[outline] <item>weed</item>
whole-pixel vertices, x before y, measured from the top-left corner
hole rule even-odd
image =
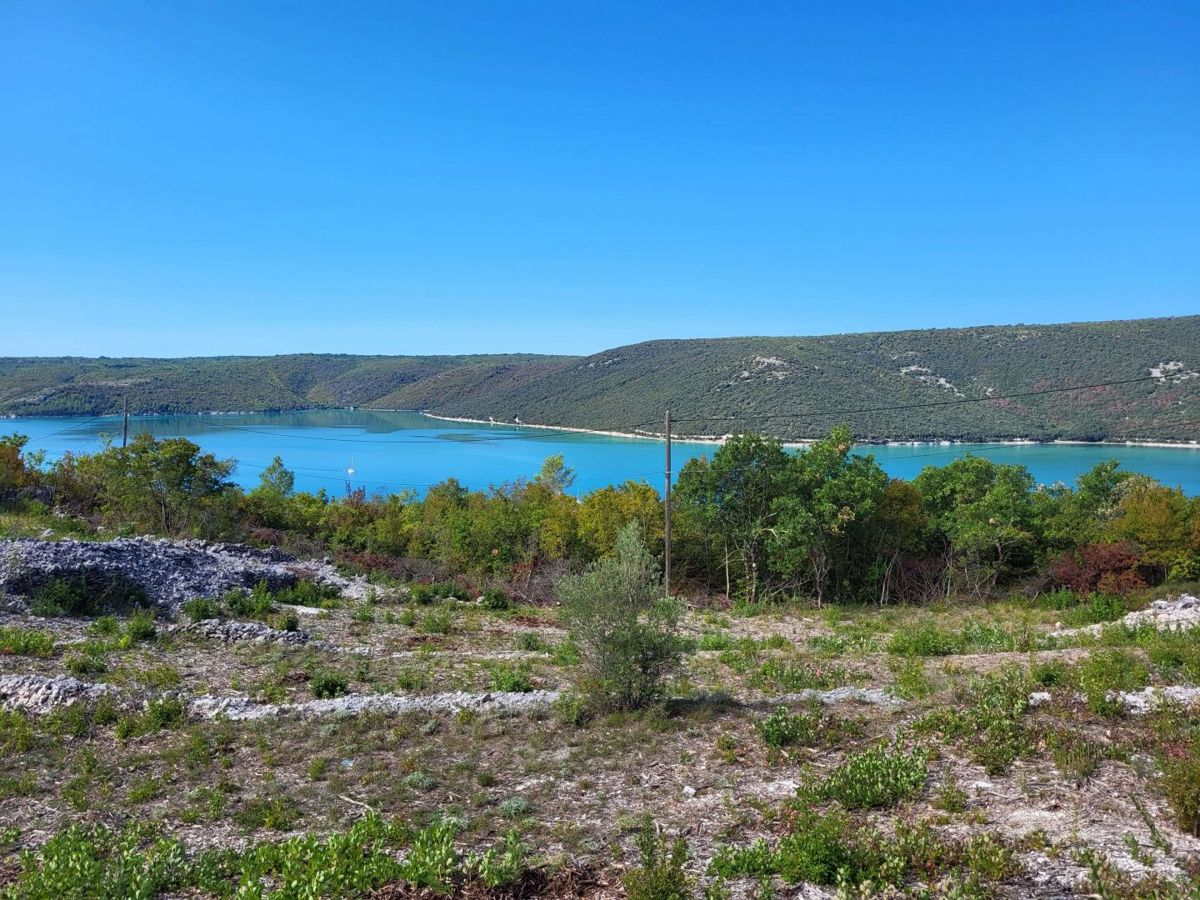
[[[640,865],[627,872],[624,879],[624,886],[628,900],[691,900],[693,887],[691,880],[684,870],[689,854],[686,841],[681,837],[669,842],[666,837],[659,835],[652,820],[647,816],[642,822],[636,840],[639,856]]]
[[[523,666],[507,666],[500,664],[493,664],[490,668],[490,685],[492,690],[500,692],[515,692],[522,693],[532,691],[534,686],[527,667]]]
[[[933,807],[949,813],[959,813],[965,811],[968,800],[968,795],[959,785],[955,776],[951,773],[946,778],[932,802]]]
[[[11,655],[44,657],[50,655],[53,650],[55,641],[53,634],[47,631],[36,629],[13,626],[0,626],[0,655]]]
[[[502,801],[499,807],[501,814],[508,818],[519,818],[528,814],[531,807],[527,799],[519,796],[513,796]]]
[[[811,791],[816,799],[835,800],[848,809],[867,809],[889,807],[919,794],[924,787],[927,776],[927,755],[919,747],[906,752],[897,745],[881,744],[851,755]]]
[[[115,736],[121,740],[145,736],[163,730],[179,728],[183,723],[185,711],[183,702],[175,698],[158,698],[150,701],[140,713],[127,715],[116,721]]]
[[[1116,649],[1101,649],[1096,651],[1076,667],[1076,679],[1080,690],[1085,694],[1087,706],[1093,711],[1105,715],[1114,715],[1123,709],[1120,701],[1110,696],[1112,692],[1140,690],[1149,683],[1149,671],[1139,658],[1128,652]]]
[[[1177,823],[1181,830],[1191,835],[1200,836],[1200,754],[1194,749],[1183,755],[1170,757],[1163,760],[1160,786],[1176,818]]]
[[[308,682],[309,690],[316,699],[331,699],[345,695],[349,688],[349,682],[344,676],[338,673],[329,671],[323,671],[312,674]]]

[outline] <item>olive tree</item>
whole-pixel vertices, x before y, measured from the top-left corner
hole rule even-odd
[[[607,710],[640,708],[661,696],[663,680],[679,666],[683,645],[678,633],[680,609],[677,603],[662,596],[658,565],[642,540],[640,524],[631,521],[618,534],[614,553],[596,561],[581,574],[566,578],[559,584],[562,617],[580,651],[580,688],[593,707]]]

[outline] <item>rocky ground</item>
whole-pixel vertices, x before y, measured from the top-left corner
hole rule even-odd
[[[695,651],[671,686],[672,701],[651,710],[581,720],[568,700],[575,674],[575,654],[552,608],[488,609],[474,601],[413,602],[406,591],[344,577],[327,565],[239,547],[135,539],[99,544],[0,541],[0,585],[9,596],[0,626],[0,731],[0,856],[39,846],[71,822],[154,822],[192,851],[345,828],[368,809],[417,822],[448,814],[465,823],[464,840],[483,846],[515,826],[540,860],[584,896],[620,896],[621,873],[633,864],[632,834],[644,814],[689,843],[688,871],[703,884],[721,847],[780,842],[798,796],[864,749],[897,741],[926,753],[925,784],[898,802],[854,813],[887,834],[903,823],[924,823],[948,841],[990,835],[1014,861],[987,889],[1000,897],[1096,895],[1095,870],[1101,860],[1111,896],[1133,883],[1184,882],[1197,876],[1200,839],[1184,830],[1160,768],[1163,746],[1200,727],[1200,693],[1194,685],[1200,604],[1188,594],[1149,598],[1122,623],[1063,623],[1064,612],[1020,603],[963,603],[923,609],[696,611],[685,621]],[[160,616],[150,630],[129,616],[38,618],[26,601],[48,578],[85,572],[96,584],[115,573],[139,585]],[[298,577],[323,580],[343,593],[321,607],[276,608],[254,620],[225,616],[192,622],[179,612],[184,601],[260,582],[290,587]],[[773,748],[764,740],[764,720],[780,705],[819,724],[811,739]],[[833,897],[833,888],[774,879],[775,896]],[[734,875],[723,882],[732,896],[759,896],[761,879]],[[1009,708],[986,712],[1002,688]]]

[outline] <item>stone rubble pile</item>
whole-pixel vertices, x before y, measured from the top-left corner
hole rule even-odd
[[[1156,600],[1146,609],[1129,613],[1115,623],[1102,623],[1071,629],[1060,629],[1052,632],[1052,636],[1061,637],[1084,634],[1099,635],[1107,627],[1116,624],[1134,628],[1144,625],[1150,625],[1159,630],[1182,630],[1200,626],[1200,599],[1190,595],[1184,594],[1172,600]]]
[[[237,544],[143,538],[97,541],[16,539],[0,540],[0,594],[29,594],[58,577],[78,578],[102,592],[122,583],[134,585],[144,592],[148,601],[173,616],[183,602],[196,597],[214,598],[234,588],[251,589],[262,580],[274,591],[296,584],[295,560],[278,550],[260,550]]]
[[[88,683],[65,675],[50,677],[32,674],[0,675],[0,708],[38,715],[48,713],[60,706],[68,706],[80,700],[93,701],[105,695],[118,695],[117,689],[109,685]]]
[[[208,619],[174,628],[175,633],[196,635],[225,643],[251,642],[251,643],[322,647],[324,642],[314,641],[308,633],[303,631],[286,631],[273,628],[259,622]]]
[[[559,691],[537,690],[528,692],[497,692],[479,693],[455,692],[425,695],[405,695],[385,694],[375,695],[353,694],[337,698],[278,704],[260,703],[244,697],[226,697],[204,696],[192,700],[189,705],[189,716],[199,719],[212,719],[223,717],[232,720],[252,720],[282,717],[310,718],[368,713],[395,715],[417,712],[454,712],[465,709],[480,712],[526,713],[547,709],[559,696]]]

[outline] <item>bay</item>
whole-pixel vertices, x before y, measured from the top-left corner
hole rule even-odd
[[[130,418],[130,435],[146,430],[157,437],[183,436],[220,457],[238,460],[234,480],[248,488],[257,483],[262,470],[278,454],[295,473],[297,489],[342,494],[348,482],[371,493],[413,490],[419,493],[451,476],[474,490],[534,476],[547,455],[561,454],[578,475],[572,493],[582,493],[633,478],[661,487],[663,476],[663,447],[659,441],[506,425],[486,425],[441,421],[413,412],[392,412],[348,409],[252,414],[151,416]],[[1040,484],[1071,483],[1097,463],[1114,458],[1127,470],[1147,474],[1190,495],[1200,495],[1200,447],[1157,447],[1111,444],[906,444],[862,446],[856,452],[871,453],[892,477],[913,478],[925,465],[943,465],[970,452],[997,462],[1024,464]],[[120,417],[99,418],[26,418],[0,423],[0,433],[18,432],[30,437],[30,449],[46,451],[48,459],[100,449],[106,437],[120,442]],[[675,442],[673,456],[675,474],[687,460],[716,451],[711,443]]]

